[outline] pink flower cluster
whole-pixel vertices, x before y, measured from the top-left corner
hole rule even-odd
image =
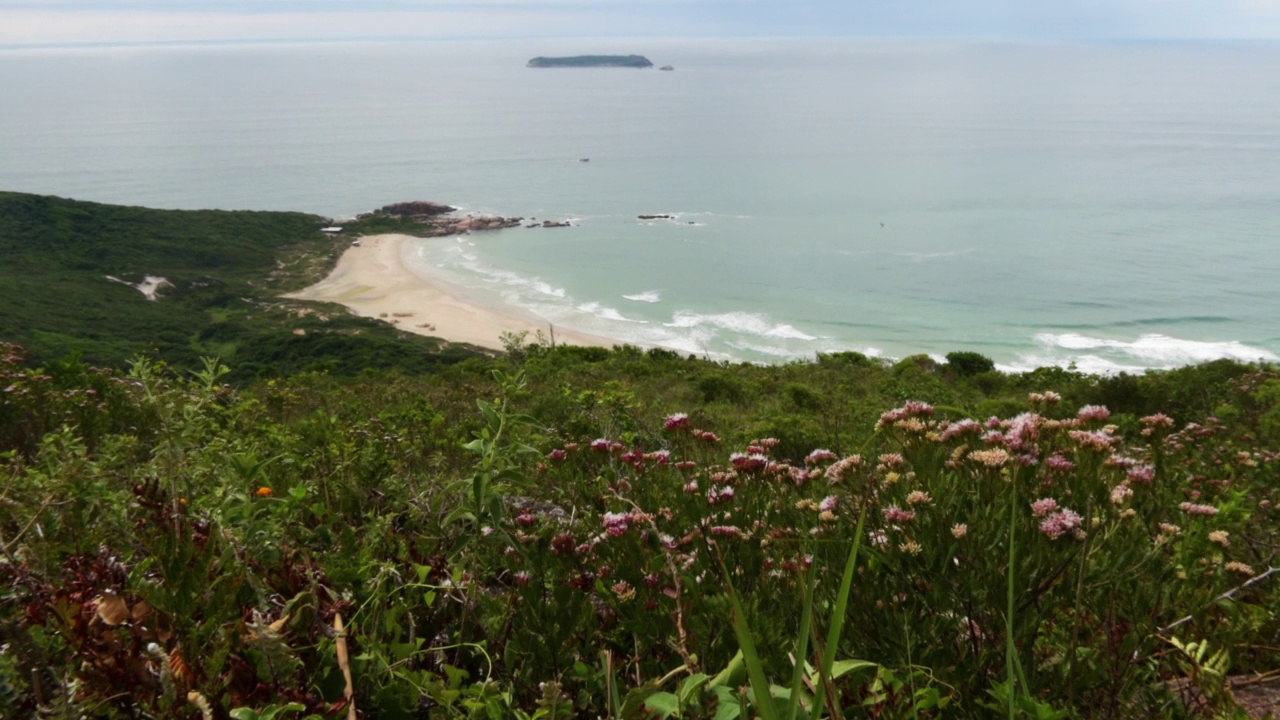
[[[622,513],[606,512],[602,518],[602,523],[607,534],[614,537],[624,535],[630,527],[631,517],[630,513]]]
[[[689,418],[687,414],[683,413],[675,413],[664,418],[664,429],[670,431],[687,428],[689,427]]]
[[[806,456],[804,460],[805,465],[812,465],[824,462],[828,462],[837,460],[837,455],[832,451],[825,449],[815,449]]]
[[[1105,406],[1087,405],[1080,408],[1077,414],[1077,418],[1082,421],[1091,421],[1104,422],[1109,419],[1110,415],[1109,411]]]
[[[975,420],[971,419],[964,419],[947,425],[940,435],[940,439],[944,442],[949,441],[955,438],[963,435],[980,433],[982,429],[982,425]]]
[[[1189,502],[1183,502],[1179,504],[1179,509],[1190,515],[1197,516],[1212,516],[1218,514],[1218,509],[1211,505],[1201,504],[1197,504]]]
[[[1036,517],[1043,517],[1057,511],[1059,507],[1055,499],[1049,498],[1042,498],[1031,503],[1032,514]]]
[[[905,523],[913,521],[916,515],[915,511],[902,509],[893,504],[882,510],[882,514],[886,522],[893,523]]]
[[[1049,515],[1040,523],[1040,531],[1051,539],[1056,539],[1066,533],[1077,530],[1081,524],[1081,517],[1075,512],[1069,509],[1064,508]]]
[[[733,486],[726,486],[720,487],[712,486],[707,492],[708,503],[713,505],[732,500],[735,494]]]
[[[904,406],[882,413],[876,425],[877,431],[901,421],[911,418],[926,418],[932,416],[935,409],[927,403],[916,401],[908,401]]]
[[[757,472],[766,468],[769,462],[767,456],[757,453],[753,454],[737,453],[733,453],[730,458],[730,462],[737,471],[742,472]]]

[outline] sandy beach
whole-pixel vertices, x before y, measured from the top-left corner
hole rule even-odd
[[[360,316],[381,319],[405,331],[493,349],[501,349],[500,335],[505,332],[527,332],[531,341],[539,330],[548,336],[550,324],[533,316],[475,304],[462,299],[455,290],[442,283],[429,280],[409,269],[402,258],[406,243],[420,240],[408,235],[386,234],[364,237],[346,250],[329,276],[320,282],[299,292],[288,294],[286,298],[341,303]],[[555,328],[555,343],[607,347],[617,344],[614,340]]]

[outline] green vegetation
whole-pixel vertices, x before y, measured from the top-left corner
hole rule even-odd
[[[501,358],[451,350],[339,312],[275,298],[322,275],[343,241],[320,236],[318,218],[286,213],[168,212],[0,193],[2,336],[30,346],[0,342],[0,711],[6,717],[161,718],[375,718],[939,718],[943,717],[1124,718],[1244,717],[1232,694],[1235,677],[1276,671],[1280,629],[1280,370],[1225,361],[1138,376],[1095,377],[1056,367],[1005,375],[973,351],[884,362],[850,351],[776,367],[710,362],[660,349],[552,347],[509,334]],[[156,303],[106,276],[163,275],[175,285]]]
[[[890,366],[852,352],[774,367],[709,363],[659,350],[548,347],[511,338],[507,357],[471,359],[418,376],[371,370],[353,378],[313,372],[227,387],[217,364],[178,374],[141,360],[126,375],[67,360],[33,368],[17,347],[0,347],[0,453],[0,701],[15,716],[188,717],[347,717],[347,691],[363,716],[381,718],[1118,717],[1232,716],[1231,675],[1276,670],[1280,483],[1280,372],[1224,361],[1139,377],[1097,378],[1055,368],[1009,376],[915,358]]]
[[[593,67],[609,67],[650,68],[654,64],[642,55],[585,55],[583,56],[557,57],[536,57],[527,62],[527,67],[536,68]]]
[[[288,301],[277,296],[323,278],[352,235],[370,230],[362,226],[351,229],[345,238],[329,238],[318,231],[325,219],[300,213],[224,211],[174,211],[118,206],[7,192],[0,197],[0,308],[0,338],[24,345],[35,359],[46,362],[77,354],[87,362],[121,367],[129,357],[143,352],[185,369],[198,367],[202,356],[213,356],[235,364],[237,378],[317,369],[350,374],[373,367],[419,372],[475,354],[466,348],[445,348],[437,341],[399,332],[384,323],[352,317],[343,308]],[[167,279],[155,302],[124,283],[138,284],[148,275]]]

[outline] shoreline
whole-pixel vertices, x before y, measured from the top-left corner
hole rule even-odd
[[[438,338],[448,342],[469,344],[493,350],[503,350],[500,336],[505,332],[527,332],[526,341],[533,341],[539,331],[549,338],[550,323],[514,309],[486,306],[465,299],[459,291],[439,279],[425,277],[409,268],[403,257],[406,242],[422,240],[405,234],[382,234],[360,237],[360,244],[348,246],[327,278],[300,291],[284,294],[283,298],[339,303],[358,316],[381,320],[403,331]],[[611,347],[624,344],[617,340],[556,328],[553,333],[556,344]]]

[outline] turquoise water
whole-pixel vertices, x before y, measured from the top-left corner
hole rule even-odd
[[[262,45],[0,51],[0,188],[149,206],[296,209],[342,218],[399,199],[433,199],[476,211],[575,221],[570,229],[524,229],[423,242],[416,259],[485,301],[515,303],[563,327],[720,358],[773,362],[847,348],[888,357],[975,349],[1009,369],[1068,363],[1096,371],[1166,367],[1219,357],[1280,360],[1280,44],[1009,44],[871,40],[648,40]],[[528,57],[581,52],[642,53],[676,72],[611,69],[530,70]],[[640,221],[636,215],[661,213],[675,220]]]

